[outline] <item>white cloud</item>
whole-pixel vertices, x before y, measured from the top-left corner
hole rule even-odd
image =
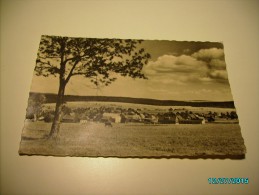
[[[190,56],[183,55],[178,57],[171,55],[164,55],[159,57],[156,61],[150,61],[144,68],[142,72],[148,76],[158,74],[166,74],[185,73],[193,73],[202,72],[206,71],[207,67],[205,62],[199,61],[194,58]]]
[[[206,62],[201,60],[197,60],[197,59],[191,56],[184,55],[178,56],[168,55],[164,55],[159,57],[156,61],[150,61],[143,69],[143,73],[153,82],[157,82],[165,84],[170,84],[185,85],[195,83],[205,83],[214,82],[218,80],[222,83],[223,81],[227,79],[227,73],[225,69],[225,61],[218,59],[212,59],[210,65]],[[212,49],[208,50],[201,52],[201,53],[208,56],[212,56],[217,57],[221,51]],[[209,55],[209,52],[213,54]]]
[[[208,82],[212,82],[213,79],[209,77],[201,77],[199,80],[203,82],[203,83]]]
[[[209,62],[210,68],[220,70],[225,70],[226,68],[226,64],[224,60],[217,59],[213,59]]]
[[[232,96],[227,93],[225,94],[220,92],[221,88],[229,88],[228,80],[226,69],[226,65],[224,61],[224,54],[222,49],[211,48],[213,49],[203,49],[197,52],[191,56],[183,55],[179,56],[169,55],[165,55],[158,57],[156,61],[151,61],[143,68],[143,72],[149,79],[149,86],[157,90],[149,90],[154,93],[156,91],[158,92],[156,93],[163,92],[167,90],[169,91],[165,94],[171,95],[176,98],[181,98],[179,92],[187,98],[192,99],[192,97],[204,99],[208,96],[208,99],[212,99],[218,97],[224,97],[228,95],[228,98]],[[172,91],[176,92],[173,94],[170,92]]]
[[[211,78],[218,79],[227,80],[228,78],[228,76],[226,70],[211,70],[213,71],[209,71],[211,72],[209,73]]]
[[[208,60],[215,59],[223,59],[224,57],[224,53],[223,49],[213,48],[209,48],[211,49],[202,49],[197,52],[196,52],[191,56],[193,57],[200,60],[206,60],[210,59]]]
[[[210,49],[202,49],[192,55],[192,57],[197,58],[195,59],[203,61],[207,63],[208,70],[207,75],[208,77],[217,81],[221,82],[228,79],[226,69],[226,64],[224,60],[224,53],[223,49],[212,48]]]

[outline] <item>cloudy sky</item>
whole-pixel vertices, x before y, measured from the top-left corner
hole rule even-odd
[[[229,85],[224,55],[223,46],[221,43],[199,42],[160,41],[145,41],[138,47],[143,47],[147,52],[151,54],[151,58],[148,63],[143,69],[143,73],[149,78],[147,80],[139,79],[134,79],[115,75],[118,79],[108,87],[102,87],[98,89],[90,83],[89,79],[83,78],[79,76],[72,77],[66,88],[66,94],[75,95],[88,95],[111,96],[133,97],[146,98],[169,100],[199,100],[222,101],[233,101]],[[31,87],[31,91],[36,92],[57,93],[58,89],[58,78],[52,77],[43,77],[34,75]]]

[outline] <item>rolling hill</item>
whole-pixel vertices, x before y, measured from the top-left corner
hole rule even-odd
[[[102,96],[83,96],[69,95],[65,95],[65,98],[64,98],[66,102],[86,101],[115,102],[129,103],[140,104],[153,105],[162,106],[183,106],[204,107],[209,107],[230,108],[235,108],[234,102],[232,101],[223,101],[219,102],[198,100],[199,101],[186,101],[166,100],[162,100],[143,98],[122,97]],[[46,93],[42,94],[45,95],[47,100],[45,101],[48,103],[55,103],[57,95],[55,94]],[[37,93],[32,92],[31,91],[30,96]]]

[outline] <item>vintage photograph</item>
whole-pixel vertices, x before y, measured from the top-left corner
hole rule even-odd
[[[42,35],[40,41],[33,76],[19,150],[20,155],[72,156],[91,157],[151,158],[217,158],[244,159],[246,151],[233,98],[231,92],[225,60],[223,43],[217,42],[205,42],[183,41],[119,39],[80,38]]]

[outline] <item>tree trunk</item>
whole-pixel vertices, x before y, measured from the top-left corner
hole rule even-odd
[[[33,114],[34,118],[33,117],[33,122],[36,122],[37,120],[37,115],[35,114]]]
[[[65,86],[65,82],[60,80],[59,90],[58,92],[56,104],[55,113],[54,119],[52,124],[51,129],[49,136],[49,138],[54,138],[54,139],[58,137],[59,133],[60,126],[61,120],[62,107],[64,102],[63,99],[64,101]]]

